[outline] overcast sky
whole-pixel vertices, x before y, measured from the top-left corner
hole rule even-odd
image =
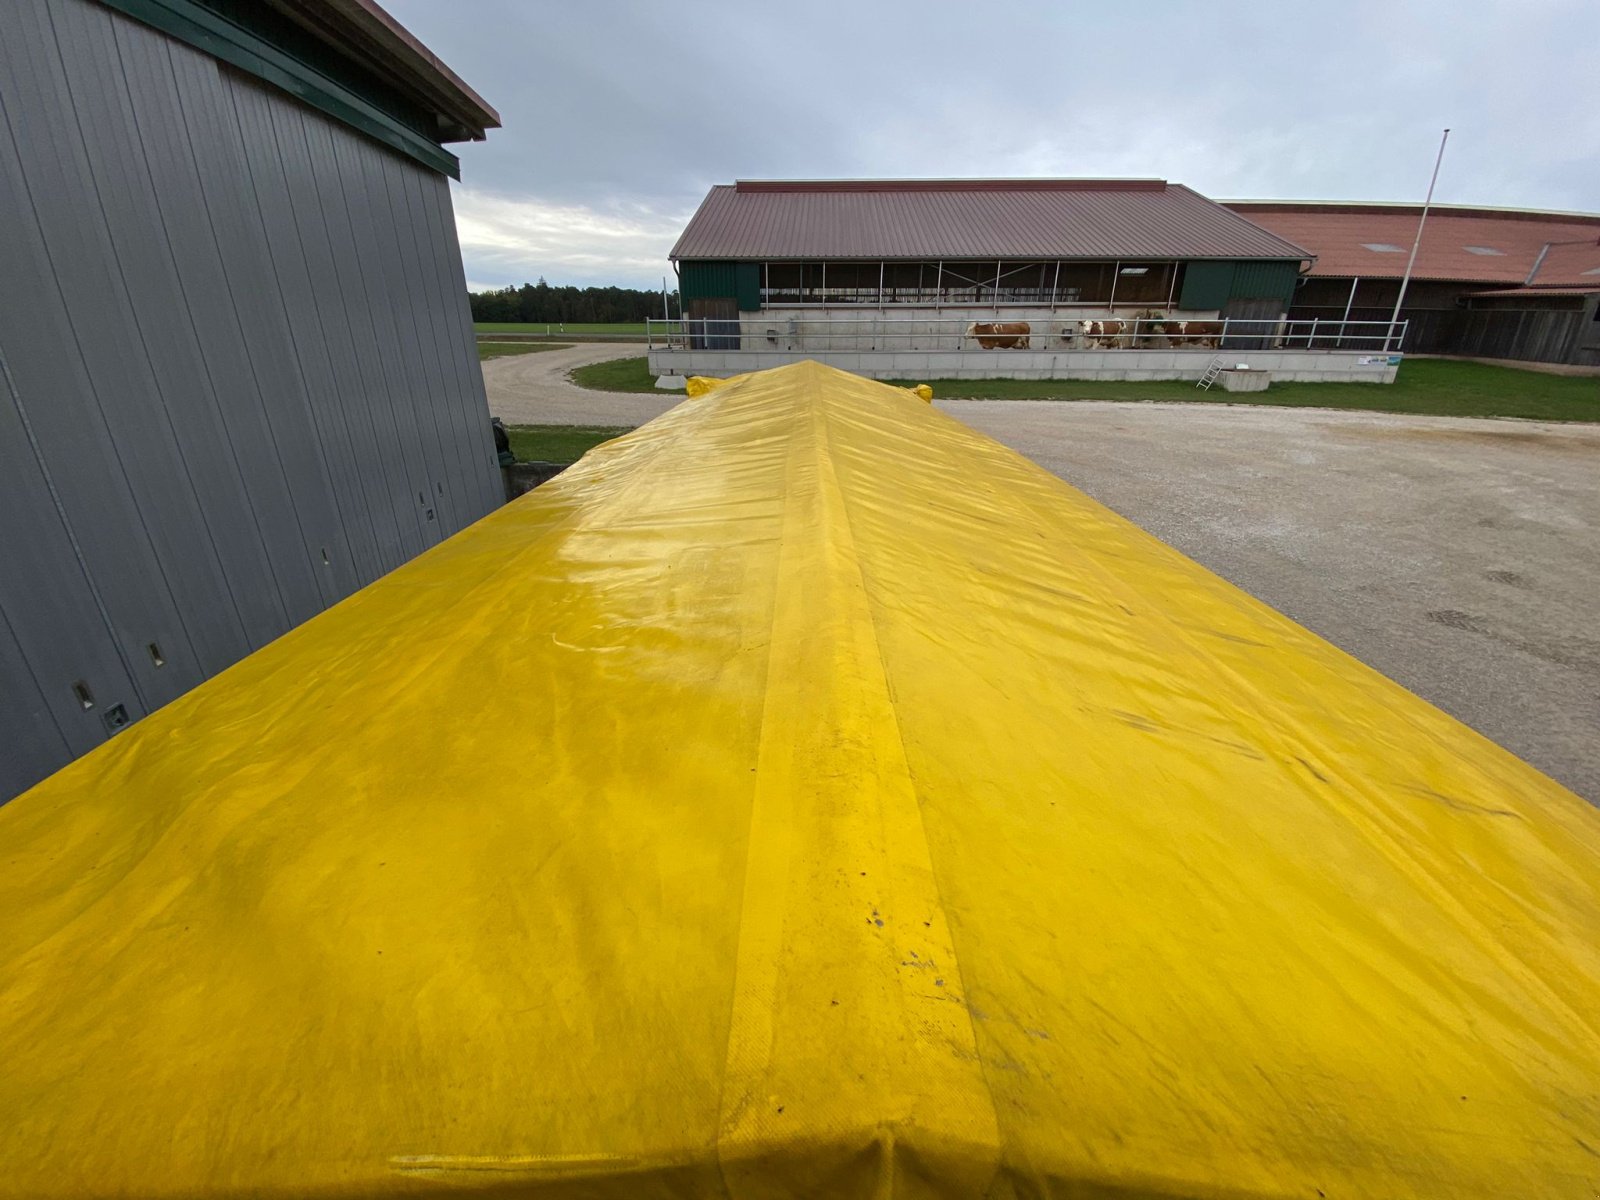
[[[1187,184],[1209,196],[1421,200],[1443,126],[1453,128],[1435,199],[1446,202],[1600,210],[1600,11],[1592,0],[1193,3],[1044,3],[730,2],[623,3],[498,0],[383,0],[392,12],[498,109],[504,126],[482,143],[453,146],[463,161],[455,202],[469,283],[475,288],[533,281],[659,287],[670,247],[710,184],[744,178],[988,176],[1155,176]]]

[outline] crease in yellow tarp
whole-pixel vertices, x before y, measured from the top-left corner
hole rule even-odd
[[[302,626],[0,810],[0,1195],[381,1195],[437,1189],[565,1196],[1475,1196],[1593,1196],[1600,1159],[1600,820],[1589,806],[1497,747],[907,390],[804,364],[722,382]]]

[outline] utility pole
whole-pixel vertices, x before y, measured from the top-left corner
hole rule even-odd
[[[1416,235],[1391,318],[1388,334],[1385,340],[1385,350],[1389,349],[1408,286],[1422,237],[1450,129],[1446,128],[1443,133],[1435,165],[1419,220]]]

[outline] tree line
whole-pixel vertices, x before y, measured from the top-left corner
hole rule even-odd
[[[636,323],[663,316],[662,293],[621,287],[552,287],[542,277],[536,283],[468,294],[474,322],[581,323]],[[672,291],[666,297],[671,316],[680,316],[678,292]]]

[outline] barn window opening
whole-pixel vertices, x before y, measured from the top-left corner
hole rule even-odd
[[[881,265],[877,262],[858,262],[837,262],[825,264],[825,279],[819,277],[817,288],[821,291],[820,302],[834,304],[878,304]]]
[[[1055,284],[1057,302],[1067,304],[1103,304],[1110,300],[1115,263],[1075,262],[1062,262]]]
[[[1035,306],[1169,303],[1182,276],[1182,264],[1171,262],[1060,261],[1052,260],[855,261],[761,263],[761,303],[768,308],[821,305]]]
[[[1135,263],[1123,263],[1118,270],[1114,300],[1118,307],[1125,303],[1166,305],[1172,290],[1174,263]]]

